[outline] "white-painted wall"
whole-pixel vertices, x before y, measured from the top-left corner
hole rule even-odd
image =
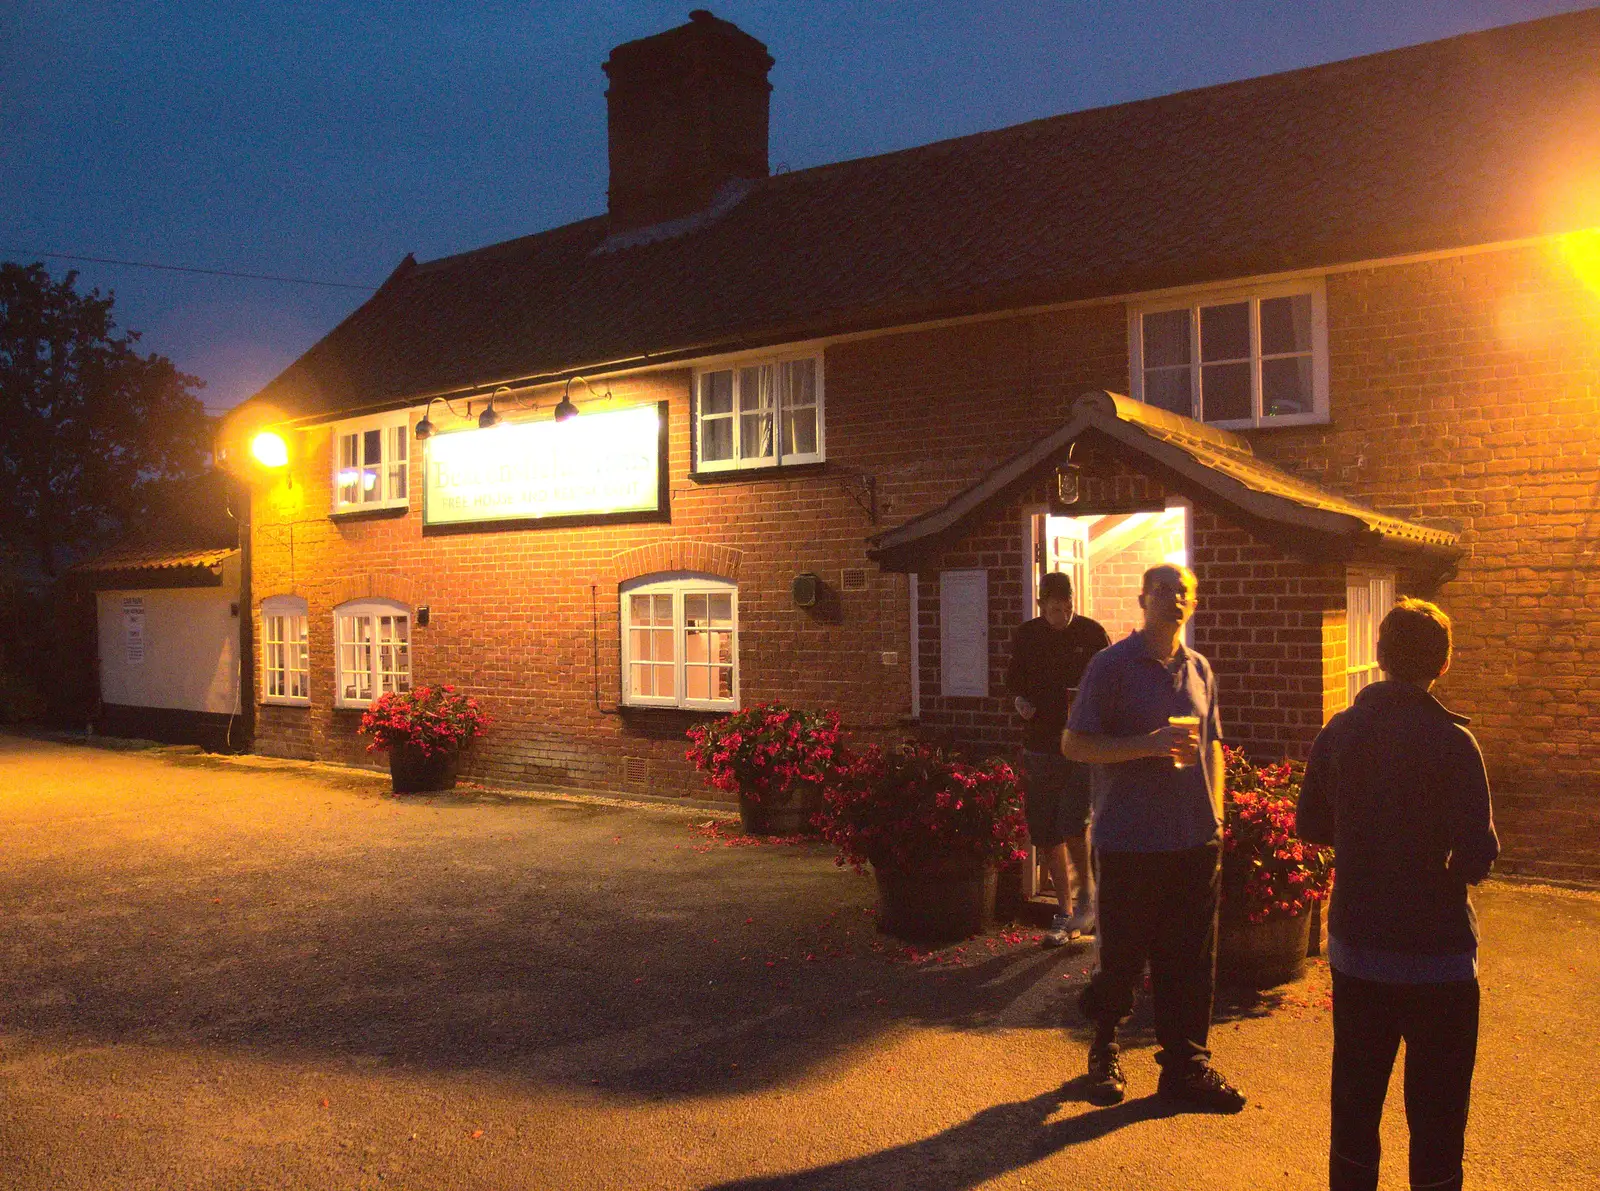
[[[108,591],[98,592],[98,621],[101,698],[107,704],[227,713],[239,712],[238,621],[229,610],[240,598],[240,562],[237,553],[224,562],[221,587]],[[143,604],[143,661],[131,661],[124,600],[137,597]]]

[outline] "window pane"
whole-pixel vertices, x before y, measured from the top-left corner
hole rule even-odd
[[[642,629],[631,629],[629,639],[629,653],[631,660],[646,661],[650,659],[650,634],[648,630]]]
[[[703,632],[692,632],[685,635],[685,661],[690,664],[704,664],[710,661],[708,635]]]
[[[338,478],[339,488],[338,498],[341,503],[355,503],[359,498],[359,476],[358,459],[359,437],[354,434],[340,436],[340,469]]]
[[[773,368],[770,364],[739,369],[739,384],[738,401],[740,412],[740,429],[739,454],[742,459],[767,458],[773,456]]]
[[[817,453],[817,416],[815,407],[792,410],[786,407],[782,410],[781,431],[782,450],[785,455],[804,455]]]
[[[731,700],[733,696],[732,668],[719,668],[717,672],[717,688],[716,699]]]
[[[709,462],[724,461],[733,459],[733,418],[729,416],[712,421],[703,422],[701,430],[701,460]]]
[[[654,661],[670,661],[675,658],[674,637],[672,629],[657,629],[652,631],[652,651],[651,656]]]
[[[1249,332],[1249,302],[1201,307],[1201,362],[1246,359],[1250,357]]]
[[[1262,360],[1263,411],[1265,416],[1311,413],[1313,409],[1312,378],[1312,360],[1310,356],[1302,356]]]
[[[1260,303],[1260,349],[1263,355],[1308,352],[1312,351],[1311,334],[1312,300],[1310,293],[1277,298],[1263,299]]]
[[[816,373],[814,360],[787,361],[779,366],[779,381],[783,407],[796,409],[816,405]]]
[[[1144,366],[1150,368],[1189,364],[1190,360],[1190,312],[1186,309],[1144,315],[1142,321]]]
[[[1194,412],[1191,390],[1191,370],[1186,366],[1181,368],[1167,368],[1156,370],[1147,370],[1144,374],[1144,401],[1150,405],[1191,418]]]
[[[675,685],[674,666],[656,664],[651,667],[654,673],[654,694],[659,697],[673,697],[675,693]]]
[[[730,593],[712,593],[709,597],[709,613],[711,620],[714,624],[724,624],[731,623],[732,615],[732,598]]]
[[[363,465],[360,471],[361,500],[365,502],[381,501],[383,495],[380,487],[382,442],[382,431],[375,429],[367,431],[362,435],[363,443]]]
[[[1209,422],[1234,419],[1248,419],[1253,417],[1250,376],[1251,368],[1248,362],[1202,366],[1202,398],[1203,420]]]
[[[732,652],[732,633],[725,631],[720,631],[711,634],[712,642],[712,660],[720,664],[731,665],[733,661]]]
[[[673,624],[672,597],[669,593],[653,596],[654,606],[654,623],[665,625]]]
[[[691,594],[684,595],[684,614],[686,626],[703,626],[707,619],[707,596],[703,594]]]
[[[731,369],[703,374],[701,378],[701,400],[700,411],[701,415],[731,414],[733,410],[733,401],[732,374]]]
[[[631,623],[635,625],[649,624],[652,604],[652,598],[648,595],[636,594],[629,597],[629,618]]]
[[[650,696],[654,693],[652,683],[652,672],[651,667],[644,665],[637,665],[630,667],[630,692],[636,696]]]
[[[711,698],[711,672],[708,667],[698,666],[691,666],[686,669],[686,698],[694,700],[706,700]]]

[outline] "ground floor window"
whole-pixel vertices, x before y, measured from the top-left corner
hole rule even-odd
[[[1392,573],[1382,574],[1351,571],[1347,577],[1347,700],[1352,703],[1361,689],[1381,677],[1377,656],[1378,629],[1383,618],[1395,603],[1394,578]]]
[[[262,694],[265,702],[305,705],[309,703],[309,677],[307,607],[305,599],[292,596],[277,596],[263,601],[261,611],[262,635]]]
[[[621,596],[623,703],[641,706],[668,706],[720,710],[738,706],[737,586],[708,576],[677,573],[643,577],[623,585]]]
[[[381,694],[409,690],[412,685],[409,640],[411,619],[410,608],[393,601],[379,600],[355,602],[335,608],[336,704],[342,707],[360,707],[368,705]]]

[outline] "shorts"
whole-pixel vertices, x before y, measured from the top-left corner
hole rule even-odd
[[[1062,843],[1070,836],[1082,836],[1089,822],[1091,802],[1091,771],[1089,766],[1071,761],[1057,754],[1023,750],[1021,761],[1024,807],[1030,835],[1035,849],[1046,850]]]

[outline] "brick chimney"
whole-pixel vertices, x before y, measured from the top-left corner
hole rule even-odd
[[[721,187],[730,180],[765,178],[768,173],[769,71],[774,62],[763,43],[707,11],[694,10],[687,24],[615,47],[603,67],[609,78],[609,212],[617,230],[647,226],[704,210]]]

